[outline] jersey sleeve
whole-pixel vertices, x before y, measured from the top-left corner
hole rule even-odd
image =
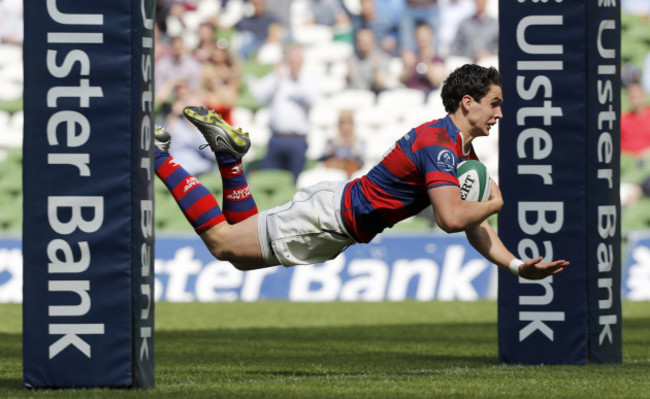
[[[456,145],[447,133],[446,129],[431,126],[422,127],[416,131],[417,135],[410,148],[414,161],[424,178],[426,189],[446,185],[459,185],[456,173],[456,169],[459,161],[459,157],[456,153]]]
[[[447,185],[459,185],[456,170],[459,160],[455,152],[444,146],[438,145],[428,147],[423,151],[418,154],[420,159],[420,166],[424,176],[426,188],[430,188]]]

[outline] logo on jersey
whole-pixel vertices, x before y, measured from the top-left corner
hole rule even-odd
[[[440,170],[451,173],[454,173],[456,169],[456,159],[453,153],[447,149],[441,150],[438,155],[437,164]]]

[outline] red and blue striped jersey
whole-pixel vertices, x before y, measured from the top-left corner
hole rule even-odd
[[[434,187],[449,185],[459,185],[456,169],[459,163],[468,159],[478,160],[472,147],[468,153],[464,153],[462,135],[449,116],[442,119],[427,122],[411,130],[396,142],[380,162],[365,175],[348,183],[344,191],[342,201],[342,216],[348,230],[358,242],[370,242],[374,236],[398,222],[417,214],[431,204],[427,190]]]

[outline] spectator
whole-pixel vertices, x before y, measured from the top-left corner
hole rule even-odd
[[[173,139],[173,144],[170,149],[170,153],[194,176],[211,171],[214,168],[215,162],[213,154],[209,151],[201,151],[200,148],[205,143],[204,139],[196,134],[195,129],[187,120],[183,115],[183,109],[186,104],[200,101],[199,97],[191,91],[187,82],[180,80],[176,88],[175,95],[175,101],[172,103],[170,112],[166,116],[164,124],[166,131],[172,135]]]
[[[650,15],[650,2],[647,0],[621,0],[621,9],[623,13],[627,13],[639,16],[647,20]]]
[[[650,178],[648,174],[650,155],[650,109],[644,92],[637,80],[627,84],[626,88],[629,110],[621,114],[621,202],[623,206],[632,205],[644,195],[650,196]]]
[[[175,17],[184,29],[185,27],[185,23],[183,18],[186,11],[196,9],[196,1],[184,0],[156,0],[156,21],[163,33],[167,34],[167,21],[168,17]]]
[[[382,0],[378,2],[375,0],[360,0],[360,13],[351,17],[352,26],[355,33],[362,29],[370,29],[373,33],[380,48],[389,55],[396,55],[398,50],[398,41],[399,21],[404,4],[404,0]]]
[[[270,25],[280,22],[267,10],[266,0],[249,0],[253,6],[253,14],[243,18],[234,26],[238,33],[239,43],[238,47],[241,56],[246,59],[250,59],[259,49],[266,40]]]
[[[349,74],[348,79],[350,87],[356,89],[370,90],[377,93],[387,88],[389,75],[388,66],[388,56],[381,50],[377,47],[374,33],[369,29],[364,28],[356,32],[355,41],[357,50],[356,54],[352,57],[349,63]]]
[[[201,63],[207,62],[212,56],[213,50],[217,47],[216,38],[216,28],[211,22],[202,22],[198,28],[198,43],[192,52],[194,58]]]
[[[154,26],[154,38],[155,42],[154,49],[154,58],[156,63],[163,58],[171,55],[172,53],[171,47],[169,43],[168,38],[161,30],[157,22]]]
[[[292,17],[291,10],[293,0],[267,0],[268,10],[285,29],[290,29],[292,24],[291,17]]]
[[[644,58],[642,74],[641,78],[642,80],[642,85],[645,93],[646,93],[650,94],[650,52],[648,52]]]
[[[305,22],[309,24],[315,24],[328,26],[333,28],[340,27],[346,27],[350,25],[350,22],[348,16],[342,6],[340,0],[307,0]]]
[[[187,50],[182,37],[178,36],[171,39],[171,49],[172,53],[168,56],[163,57],[158,60],[155,65],[155,87],[156,91],[160,91],[165,86],[173,88],[179,79],[186,80],[192,90],[194,91],[198,90],[201,73],[201,65]]]
[[[439,11],[438,0],[405,0],[406,2],[400,19],[399,32],[399,42],[402,52],[405,51],[417,52],[417,45],[414,40],[415,36],[415,32],[418,25],[426,24],[430,26],[434,32],[438,32],[439,22]]]
[[[627,94],[630,110],[622,114],[621,119],[621,149],[622,153],[630,154],[641,159],[646,159],[650,158],[650,106],[648,105],[644,91],[639,83],[632,83],[627,86]]]
[[[354,113],[350,110],[342,110],[339,116],[337,136],[329,140],[326,145],[324,153],[319,160],[328,168],[340,169],[346,172],[349,177],[362,168],[364,161],[364,143],[355,135],[354,118]]]
[[[266,157],[261,168],[272,169],[283,169],[291,171],[296,179],[304,167],[306,161],[307,137],[311,129],[308,117],[310,108],[320,96],[320,90],[317,84],[317,80],[302,71],[303,58],[301,46],[290,45],[286,50],[284,63],[276,64],[275,70],[262,78],[251,87],[251,92],[259,103],[268,104],[270,111],[269,125],[272,135],[269,141]]]
[[[450,50],[450,54],[465,57],[477,62],[488,57],[498,55],[498,33],[499,25],[497,20],[486,13],[486,4],[487,0],[475,0],[476,6],[476,11],[473,16],[463,21],[458,28],[456,35]]]
[[[22,46],[24,37],[23,36],[23,2],[20,0],[0,0],[0,43],[10,44],[18,46]]]
[[[201,103],[207,107],[222,115],[223,119],[232,124],[231,114],[232,110],[235,106],[239,95],[241,80],[241,68],[237,59],[226,49],[219,46],[215,45],[208,61],[203,66],[200,89]]]
[[[429,25],[421,24],[417,26],[415,33],[415,39],[417,46],[417,50],[415,54],[406,49],[402,54],[403,66],[403,72],[401,78],[401,82],[407,87],[421,90],[427,93],[440,87],[445,79],[447,72],[444,59],[438,56],[434,49],[434,35],[433,30]]]
[[[264,43],[260,48],[257,54],[257,62],[267,65],[281,62],[284,42],[287,35],[287,31],[285,27],[277,22],[269,26],[269,30],[267,36],[267,38]]]
[[[476,8],[476,4],[474,0],[441,0],[440,5],[440,23],[439,30],[436,32],[438,37],[438,51],[443,57],[449,54],[450,47],[456,35],[459,26],[461,22],[475,14]]]

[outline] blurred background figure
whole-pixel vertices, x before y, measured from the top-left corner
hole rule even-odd
[[[274,70],[253,84],[251,88],[252,94],[259,103],[268,105],[270,113],[269,126],[271,133],[266,156],[262,164],[263,169],[282,169],[291,171],[296,179],[304,167],[306,161],[307,137],[311,129],[309,121],[309,111],[311,107],[320,97],[320,90],[317,80],[303,72],[303,53],[300,45],[290,44],[285,51],[284,62],[275,65]]]
[[[23,42],[23,4],[22,0],[0,0],[0,43],[22,46]]]
[[[245,59],[251,59],[257,52],[267,39],[269,28],[272,24],[281,22],[268,10],[266,0],[250,0],[253,10],[251,15],[245,16],[236,23],[235,28],[237,32],[237,39],[239,54]]]
[[[626,85],[628,109],[621,114],[621,202],[624,206],[636,203],[643,195],[650,196],[650,106],[640,83],[635,79]]]
[[[650,2],[647,0],[621,0],[621,9],[623,13],[627,13],[637,15],[645,19],[650,18]]]
[[[364,153],[365,145],[363,141],[359,139],[355,132],[354,119],[353,111],[349,110],[341,110],[338,122],[338,132],[336,136],[328,141],[323,154],[319,160],[328,168],[338,169],[342,170],[350,177],[362,168],[364,163]]]
[[[387,88],[389,77],[388,62],[389,64],[389,56],[377,46],[375,36],[372,30],[363,28],[356,32],[355,38],[356,52],[354,56],[349,60],[348,71],[348,79],[349,87],[355,89],[369,90],[378,93]]]
[[[444,60],[436,54],[434,43],[434,33],[432,28],[428,25],[424,24],[419,24],[415,31],[416,52],[414,53],[408,50],[403,51],[402,55],[403,67],[403,72],[400,80],[406,87],[420,90],[427,93],[440,87],[447,75],[447,69]]]
[[[350,26],[350,21],[348,16],[341,4],[340,0],[307,0],[306,3],[304,22],[308,24],[314,24],[328,26],[334,28],[346,28]]]
[[[175,88],[174,99],[169,112],[165,117],[163,125],[168,133],[172,136],[172,144],[169,151],[172,156],[178,161],[182,163],[183,167],[191,174],[195,176],[211,171],[216,163],[213,153],[208,150],[200,150],[201,146],[205,144],[205,140],[199,133],[198,135],[196,129],[183,115],[183,109],[189,104],[199,104],[201,101],[200,97],[193,93],[186,81],[180,80]]]
[[[637,81],[626,86],[629,110],[623,113],[621,117],[621,151],[634,156],[640,160],[646,160],[650,158],[650,105],[648,105],[645,94],[642,87]]]
[[[186,27],[184,19],[186,11],[196,11],[198,0],[156,0],[156,14],[155,19],[161,30],[165,34],[167,34],[167,26],[168,18],[172,17],[177,20],[184,30]]]
[[[256,59],[260,64],[275,64],[282,61],[282,57],[283,47],[288,34],[286,29],[281,23],[274,23],[269,26],[268,31],[267,38],[258,51]]]
[[[368,29],[372,31],[380,48],[389,55],[397,55],[399,48],[398,44],[399,22],[404,5],[404,0],[360,0],[359,4],[360,8],[359,13],[355,15],[351,15],[352,28],[355,33],[363,29]]]
[[[157,92],[165,89],[167,85],[167,92],[176,85],[179,80],[185,80],[193,91],[198,91],[201,72],[201,65],[186,48],[183,38],[178,36],[171,39],[171,54],[160,58],[155,65],[155,88]]]
[[[474,62],[478,62],[486,58],[498,55],[498,37],[499,27],[498,20],[490,16],[486,13],[486,6],[487,0],[475,0],[476,10],[473,16],[462,21],[458,27],[455,38],[450,49],[450,55],[461,56],[469,59]]]
[[[198,42],[192,51],[194,58],[201,63],[209,61],[215,47],[217,47],[216,36],[216,27],[212,23],[205,21],[200,24],[197,32]]]
[[[154,58],[156,63],[161,59],[171,55],[172,53],[170,42],[168,37],[162,31],[157,22],[154,25],[154,38],[155,42],[154,49]]]
[[[417,46],[415,40],[415,36],[416,26],[424,24],[429,25],[435,33],[438,31],[439,23],[439,9],[438,0],[405,0],[405,4],[401,15],[399,27],[399,42],[402,52],[405,51],[417,52]]]
[[[241,82],[241,67],[237,58],[227,49],[215,44],[209,58],[203,65],[201,77],[199,94],[200,96],[200,103],[222,115],[222,116],[228,123],[232,123],[232,110],[236,106],[239,94]]]
[[[438,51],[443,57],[449,54],[450,47],[456,35],[459,26],[461,22],[475,14],[476,8],[475,0],[441,0],[439,5],[440,9],[440,23],[439,30],[436,32],[438,40]]]

